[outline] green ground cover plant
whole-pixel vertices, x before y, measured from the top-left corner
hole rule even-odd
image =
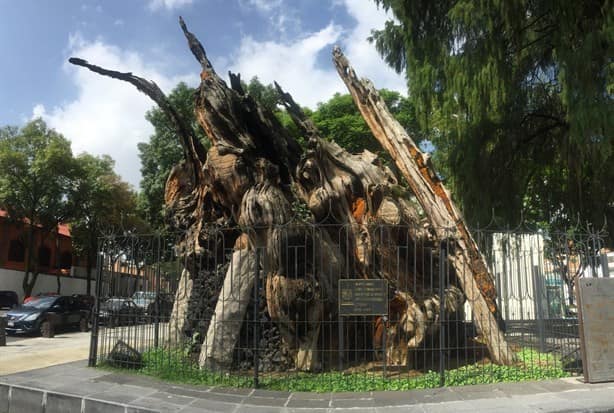
[[[379,372],[352,373],[336,372],[312,373],[293,372],[261,375],[259,382],[259,388],[273,390],[323,392],[401,390],[421,389],[440,387],[440,372],[428,371],[419,375],[403,375],[392,377],[385,377]],[[523,348],[517,353],[519,361],[515,366],[502,366],[489,363],[476,363],[445,371],[445,386],[454,386],[562,378],[570,374],[563,370],[559,356],[548,353],[541,353],[529,348]],[[100,364],[102,368],[150,376],[166,381],[180,383],[212,386],[248,388],[253,386],[253,374],[218,373],[202,370],[181,351],[175,351],[159,348],[147,351],[143,355],[143,363],[141,368],[135,370],[113,368],[107,361]]]

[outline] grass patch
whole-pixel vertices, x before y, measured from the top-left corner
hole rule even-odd
[[[272,390],[324,392],[396,390],[422,389],[439,387],[440,377],[438,372],[429,371],[421,375],[389,378],[385,378],[379,373],[345,373],[341,372],[307,373],[297,372],[260,375],[260,388]],[[502,366],[489,363],[476,363],[445,371],[445,386],[452,386],[560,378],[570,375],[562,369],[560,359],[552,354],[540,353],[530,348],[523,348],[517,354],[519,361],[515,366]],[[143,367],[137,370],[116,369],[102,363],[102,368],[145,375],[172,382],[212,386],[248,388],[253,386],[253,379],[252,375],[222,374],[199,369],[196,365],[184,356],[183,352],[164,349],[154,349],[143,353]]]

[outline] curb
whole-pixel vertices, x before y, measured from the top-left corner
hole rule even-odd
[[[83,396],[79,396],[46,390],[39,389],[18,385],[0,383],[0,413],[159,413],[159,410],[152,410],[132,405],[100,400]]]

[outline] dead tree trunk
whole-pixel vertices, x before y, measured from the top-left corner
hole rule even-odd
[[[259,264],[264,275],[268,313],[279,329],[298,369],[312,370],[320,367],[320,349],[332,354],[331,348],[319,349],[323,321],[330,327],[337,318],[337,286],[339,278],[383,278],[388,280],[402,311],[402,316],[390,336],[391,352],[416,347],[438,328],[437,318],[430,316],[439,301],[439,285],[428,264],[412,257],[434,257],[438,252],[430,228],[425,226],[409,200],[410,194],[401,188],[394,173],[377,162],[377,156],[367,151],[357,155],[350,154],[334,143],[324,140],[290,95],[278,88],[283,105],[309,142],[304,150],[285,130],[270,111],[264,109],[242,89],[239,75],[230,74],[230,87],[216,74],[199,40],[179,21],[192,52],[201,66],[201,84],[196,95],[195,116],[212,144],[207,153],[155,84],[128,73],[113,72],[74,58],[69,61],[101,74],[130,82],[153,99],[173,121],[184,150],[184,160],[173,169],[166,183],[165,201],[173,228],[184,231],[176,249],[186,263],[171,320],[171,327],[182,333],[190,328],[191,306],[199,305],[193,283],[200,273],[197,267],[211,258],[223,256],[228,247],[234,245],[233,260],[241,254],[254,255],[255,248],[263,251]],[[214,319],[209,325],[200,356],[200,364],[206,368],[227,368],[241,325],[237,321],[245,311],[241,303],[233,303],[234,311],[224,311],[224,305],[234,300],[244,303],[249,299],[255,264],[240,267],[239,279],[232,279],[233,272],[227,271],[225,284],[219,293]],[[445,312],[461,312],[464,300],[454,285],[446,285]],[[228,227],[240,227],[243,234],[237,243],[239,230],[220,244],[207,226],[212,223]],[[310,215],[298,226],[293,208],[297,204],[306,205]],[[292,248],[297,245],[305,247],[302,254],[292,256]],[[472,274],[466,266],[458,266],[457,273]],[[413,253],[402,256],[396,252],[399,248]],[[389,149],[393,158],[400,156]]]
[[[495,302],[496,294],[493,278],[483,257],[467,228],[463,219],[451,200],[450,195],[437,175],[428,157],[423,154],[404,129],[390,113],[377,91],[369,80],[359,80],[344,54],[337,46],[333,52],[333,60],[338,72],[351,94],[362,116],[366,121],[375,137],[390,154],[407,181],[440,239],[453,238],[457,245],[449,257],[453,265],[460,283],[475,315],[478,328],[487,341],[492,360],[500,364],[512,364],[514,357],[499,327],[499,313]]]

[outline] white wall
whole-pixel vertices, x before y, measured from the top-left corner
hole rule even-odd
[[[19,296],[20,302],[22,302],[24,298],[22,283],[24,275],[23,271],[17,271],[5,269],[0,269],[0,290],[11,290],[16,292]],[[66,276],[60,276],[61,288],[59,293],[63,295],[82,294],[86,294],[86,280],[81,278],[77,278]],[[52,292],[57,292],[57,276],[46,274],[39,274],[33,290],[33,296],[39,293]],[[93,296],[95,290],[95,280],[91,281],[91,291]]]

